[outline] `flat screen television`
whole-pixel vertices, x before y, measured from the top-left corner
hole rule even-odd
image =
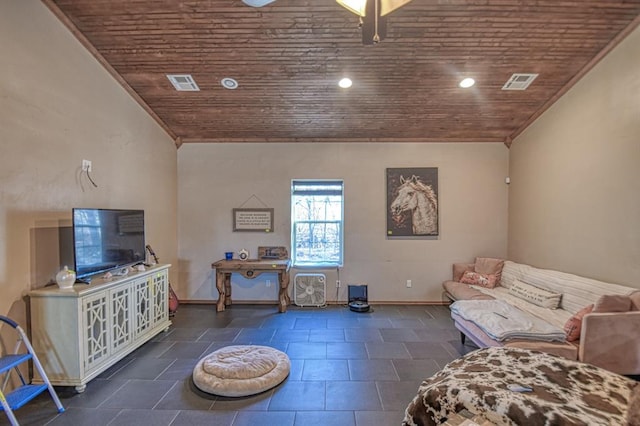
[[[77,278],[82,281],[86,281],[92,275],[128,266],[145,261],[146,254],[145,247],[144,210],[97,209],[91,208],[74,208],[72,215],[74,266]]]

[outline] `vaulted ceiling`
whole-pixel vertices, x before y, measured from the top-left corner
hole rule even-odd
[[[335,0],[278,0],[262,8],[251,8],[239,0],[42,0],[167,132],[180,144],[196,142],[405,142],[503,142],[508,144],[640,23],[640,0],[528,1],[504,0],[415,0],[387,16],[387,37],[377,45],[363,45],[358,17],[337,4]],[[500,90],[513,73],[539,73],[527,91]],[[191,74],[201,90],[196,92],[176,92],[166,74]],[[240,86],[234,90],[225,89],[220,82],[225,77],[235,78]],[[477,85],[467,90],[457,86],[463,77],[474,77]],[[352,88],[342,89],[336,83],[345,75],[353,80]]]

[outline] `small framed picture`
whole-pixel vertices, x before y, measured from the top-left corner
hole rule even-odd
[[[232,213],[233,215],[233,231],[266,232],[273,232],[274,216],[274,208],[234,208]]]

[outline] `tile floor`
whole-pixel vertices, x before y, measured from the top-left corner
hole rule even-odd
[[[446,306],[414,306],[386,305],[374,306],[371,313],[353,313],[343,306],[320,308],[291,308],[284,314],[277,313],[276,306],[234,305],[219,314],[212,305],[182,305],[174,318],[170,330],[157,336],[88,384],[84,394],[75,394],[71,388],[59,388],[59,395],[67,412],[58,414],[47,392],[16,412],[20,425],[92,425],[155,425],[212,425],[227,426],[260,425],[385,426],[401,424],[405,407],[415,394],[421,381],[435,373],[448,362],[474,349],[461,345]],[[231,344],[260,344],[274,347],[287,353],[291,361],[291,374],[282,384],[259,395],[241,398],[216,397],[199,391],[191,382],[191,371],[199,358],[219,348]],[[9,424],[3,412],[0,416],[0,425]]]

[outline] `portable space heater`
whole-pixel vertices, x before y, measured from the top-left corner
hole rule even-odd
[[[298,306],[313,306],[317,307],[326,305],[326,278],[324,274],[314,273],[301,273],[295,275],[294,282],[294,303]]]
[[[368,294],[367,285],[348,285],[348,305],[351,311],[358,312],[368,312],[370,308],[368,302]]]

